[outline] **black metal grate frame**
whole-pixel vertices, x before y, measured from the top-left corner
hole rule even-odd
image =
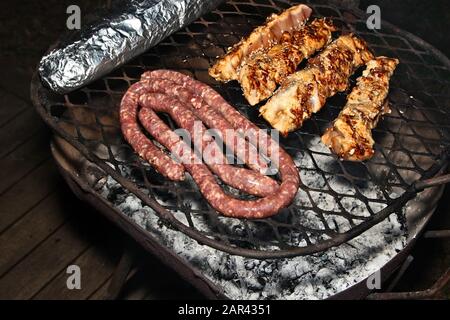
[[[118,111],[121,97],[130,85],[137,81],[144,70],[166,68],[181,71],[213,87],[241,112],[262,128],[269,128],[258,115],[258,109],[248,107],[237,83],[219,84],[208,76],[207,70],[219,55],[258,25],[262,24],[267,16],[295,4],[295,1],[251,0],[247,1],[229,1],[165,40],[157,46],[103,78],[81,89],[63,96],[52,93],[42,86],[36,77],[33,98],[39,112],[48,125],[106,172],[157,212],[162,220],[200,242],[226,252],[260,259],[285,257],[315,253],[348,241],[403,207],[415,194],[412,184],[419,179],[432,176],[447,165],[445,155],[450,145],[450,63],[447,58],[421,40],[385,22],[380,30],[369,30],[366,26],[366,15],[361,11],[335,5],[333,1],[303,1],[313,8],[314,16],[331,16],[342,32],[353,32],[365,39],[376,54],[399,58],[400,62],[391,83],[390,104],[392,113],[384,117],[375,130],[376,154],[370,161],[359,163],[341,162],[320,141],[321,135],[345,103],[345,94],[339,94],[328,100],[327,105],[299,130],[282,139],[281,144],[294,158],[302,179],[300,190],[293,204],[272,218],[250,221],[222,217],[207,204],[192,181],[177,183],[166,180],[138,157],[123,139],[118,120]],[[166,117],[166,121],[175,128],[170,118]]]

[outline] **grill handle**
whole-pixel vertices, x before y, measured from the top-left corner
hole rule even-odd
[[[366,297],[370,300],[407,300],[440,299],[445,299],[445,295],[444,290],[447,284],[450,283],[450,267],[444,273],[435,283],[432,287],[426,290],[421,291],[409,292],[389,292],[373,293]]]
[[[450,174],[445,174],[439,176],[428,179],[417,181],[414,185],[414,191],[418,192],[430,187],[439,186],[445,184],[450,183]]]

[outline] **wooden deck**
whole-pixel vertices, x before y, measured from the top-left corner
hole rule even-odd
[[[1,86],[0,93],[0,187],[0,299],[101,299],[106,297],[109,283],[114,270],[124,249],[137,251],[141,267],[133,272],[121,298],[138,299],[200,297],[198,293],[170,270],[163,266],[154,258],[142,252],[118,229],[89,207],[85,205],[76,198],[59,175],[49,150],[50,134],[36,114],[26,95],[19,94],[12,89]],[[81,269],[81,290],[67,290],[66,282],[68,275],[66,271],[67,265],[77,264]]]
[[[50,144],[51,134],[36,113],[30,101],[29,92],[30,81],[36,65],[51,43],[56,41],[65,28],[67,5],[78,4],[84,15],[111,2],[103,0],[52,0],[43,2],[37,1],[9,2],[10,10],[0,10],[2,25],[0,32],[0,66],[2,73],[0,80],[0,299],[102,299],[108,296],[107,288],[124,249],[135,251],[140,267],[135,267],[120,298],[131,299],[184,298],[202,297],[198,292],[157,260],[140,249],[130,238],[95,211],[77,199],[62,179],[50,154]],[[81,267],[81,290],[68,290],[66,284],[67,276],[66,269],[71,263]],[[9,16],[14,12],[14,17]]]

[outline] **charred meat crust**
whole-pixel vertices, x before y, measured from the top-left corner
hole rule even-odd
[[[290,32],[297,28],[301,28],[311,15],[312,9],[303,4],[299,4],[288,9],[278,15],[274,14],[268,18],[265,24],[255,29],[248,37],[243,39],[235,45],[209,69],[209,75],[219,81],[225,82],[238,79],[238,70],[241,65],[253,52],[261,49],[268,48],[279,41],[285,31]]]
[[[302,28],[290,32],[284,32],[279,42],[271,47],[266,49],[253,52],[239,70],[239,81],[242,87],[245,96],[250,105],[254,105],[270,97],[275,90],[277,86],[283,82],[287,76],[295,72],[298,66],[303,59],[308,58],[317,51],[321,49],[331,41],[332,33],[336,29],[331,20],[324,18],[316,19]]]
[[[381,116],[390,112],[386,98],[389,90],[389,81],[399,61],[395,59],[381,56],[369,61],[365,70],[362,76],[358,78],[357,84],[348,97],[346,105],[330,127],[326,131],[321,140],[336,154],[343,159],[353,161],[362,161],[371,158],[374,153],[373,147],[374,143],[372,136],[371,131],[377,124]]]
[[[373,58],[373,56],[364,41],[352,34],[348,34],[340,37],[331,43],[325,50],[315,57],[310,59],[306,68],[291,75],[283,82],[281,86],[269,100],[260,110],[261,115],[276,129],[284,135],[301,127],[306,119],[310,119],[311,114],[318,112],[324,106],[326,99],[339,92],[345,91],[348,86],[348,79],[358,67],[364,64]]]

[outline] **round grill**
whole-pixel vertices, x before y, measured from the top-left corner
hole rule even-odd
[[[449,143],[450,109],[450,63],[447,58],[423,41],[383,21],[381,30],[367,30],[366,16],[363,12],[318,1],[305,2],[312,7],[315,17],[331,17],[342,32],[353,32],[367,41],[375,54],[399,58],[400,63],[392,79],[389,100],[392,113],[383,117],[374,132],[376,154],[371,160],[361,163],[340,162],[320,141],[320,136],[345,104],[346,94],[339,94],[328,100],[326,106],[299,130],[281,139],[281,145],[294,159],[300,173],[302,184],[293,203],[274,217],[251,221],[223,217],[211,208],[190,178],[180,183],[167,180],[136,155],[121,134],[118,113],[121,97],[130,85],[138,80],[145,70],[165,68],[180,71],[212,86],[243,114],[263,129],[269,127],[258,115],[258,108],[248,107],[237,83],[219,84],[209,77],[207,69],[229,47],[263,23],[268,15],[294,5],[295,1],[252,0],[248,1],[230,1],[168,38],[157,46],[103,78],[81,89],[66,95],[57,95],[44,88],[37,77],[33,80],[33,99],[40,114],[49,126],[74,146],[87,158],[156,211],[164,222],[202,243],[230,253],[259,259],[288,257],[316,253],[350,240],[395,212],[401,215],[401,209],[417,192],[413,184],[419,180],[432,177],[446,168]],[[173,129],[176,125],[166,116],[166,120]],[[224,186],[226,190],[236,195],[234,190]]]

